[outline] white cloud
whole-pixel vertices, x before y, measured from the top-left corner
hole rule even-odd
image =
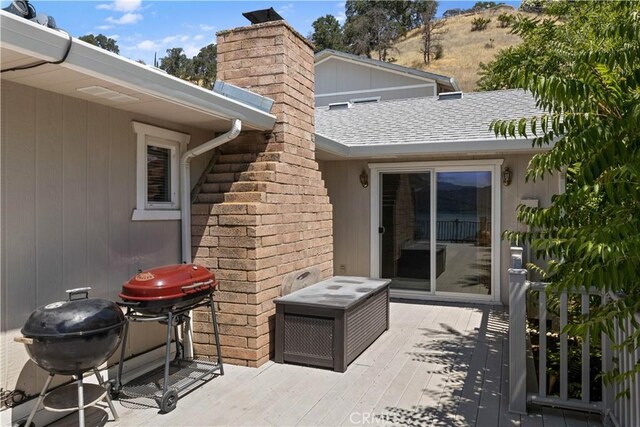
[[[132,12],[138,10],[141,6],[142,0],[116,0],[111,3],[105,4],[105,3],[96,5],[96,8],[102,10],[109,10],[121,12]]]
[[[342,26],[345,22],[346,21],[345,8],[345,2],[338,2],[336,5],[336,9],[338,9],[338,11],[335,16],[335,17]]]
[[[174,36],[168,36],[162,39],[161,42],[163,44],[168,44],[172,43],[177,40],[181,36],[177,35],[172,35]]]
[[[139,14],[130,13],[126,13],[120,18],[109,17],[105,20],[109,23],[117,25],[125,25],[134,24],[138,22],[143,19],[143,15]]]
[[[111,34],[113,35],[108,35],[107,37],[112,39],[117,40],[120,38],[120,35],[116,34]]]
[[[294,10],[294,5],[293,3],[289,3],[279,7],[277,11],[280,15],[291,15],[291,14]]]
[[[145,40],[134,46],[138,49],[145,51],[153,51],[157,50],[160,46],[155,42],[151,40]]]
[[[113,25],[100,25],[96,27],[99,30],[108,30],[113,28]]]
[[[199,46],[192,44],[188,44],[183,47],[186,56],[190,58],[197,55],[202,47],[203,46]]]
[[[195,33],[191,34],[185,31],[183,34],[170,34],[162,37],[154,38],[147,38],[140,34],[122,34],[122,36],[118,41],[122,51],[130,58],[143,60],[147,63],[153,63],[154,52],[158,54],[158,58],[165,56],[167,49],[174,48],[182,48],[186,56],[190,58],[196,56],[203,47],[212,42],[213,37],[209,34]]]
[[[212,31],[216,29],[216,27],[212,25],[200,24],[199,27],[201,30],[206,31]]]

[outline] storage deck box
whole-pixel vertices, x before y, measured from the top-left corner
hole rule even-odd
[[[275,362],[280,363],[288,362],[330,368],[340,372],[346,371],[348,365],[381,335],[389,326],[389,280],[354,277],[337,276],[300,290],[275,300],[276,310],[276,323]]]

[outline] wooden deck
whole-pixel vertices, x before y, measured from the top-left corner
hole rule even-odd
[[[507,392],[508,349],[506,313],[500,308],[485,306],[466,306],[447,304],[421,304],[391,303],[391,327],[342,374],[330,371],[299,366],[277,364],[270,362],[258,369],[227,365],[225,376],[215,378],[181,399],[172,413],[160,415],[154,401],[141,399],[115,402],[121,418],[118,423],[108,422],[107,426],[188,426],[236,425],[253,426],[280,425],[284,426],[303,425],[337,426],[342,425],[481,426],[602,426],[598,416],[554,409],[539,409],[529,416],[523,417],[508,413]]]

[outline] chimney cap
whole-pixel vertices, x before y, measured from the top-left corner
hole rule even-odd
[[[271,6],[269,9],[255,10],[256,11],[245,12],[241,14],[253,24],[257,24],[274,21],[283,20],[283,19]]]

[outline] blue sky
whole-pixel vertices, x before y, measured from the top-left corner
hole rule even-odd
[[[96,34],[102,33],[117,40],[121,54],[135,60],[141,59],[150,65],[156,52],[159,58],[165,55],[166,49],[181,46],[189,57],[196,55],[200,48],[215,41],[215,33],[220,30],[247,25],[248,21],[242,16],[242,12],[273,7],[295,28],[306,37],[311,31],[311,23],[320,16],[331,14],[344,22],[344,1],[302,1],[298,0],[268,1],[150,1],[132,0],[98,1],[69,1],[31,0],[37,11],[45,13],[54,17],[59,27],[69,32],[76,37],[91,33]],[[441,1],[439,5],[439,14],[450,8],[468,8],[474,5],[475,1]],[[2,0],[0,4],[4,9],[10,2]],[[520,1],[508,1],[507,3],[517,6]]]

